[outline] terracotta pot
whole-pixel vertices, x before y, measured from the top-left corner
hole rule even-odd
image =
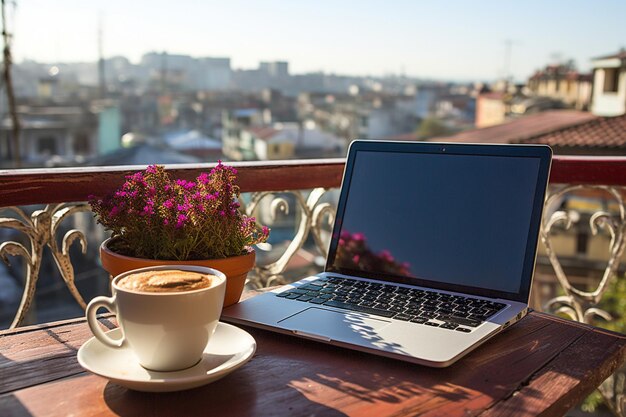
[[[118,254],[112,251],[108,247],[109,238],[100,245],[100,256],[103,268],[113,277],[129,270],[152,266],[163,265],[193,265],[210,267],[223,272],[227,276],[226,285],[226,292],[224,302],[224,307],[237,303],[243,291],[248,272],[252,269],[255,261],[255,254],[254,250],[245,255],[219,259],[180,261],[157,260],[131,257]]]

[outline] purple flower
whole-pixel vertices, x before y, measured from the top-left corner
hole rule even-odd
[[[142,172],[127,175],[121,186],[110,194],[100,199],[94,195],[89,195],[90,203],[100,223],[112,231],[112,236],[121,239],[129,249],[126,255],[149,258],[162,257],[169,259],[192,259],[209,254],[216,257],[239,255],[252,245],[266,241],[271,229],[258,225],[253,217],[248,217],[240,211],[241,205],[237,199],[240,191],[235,182],[237,170],[223,164],[221,159],[210,173],[200,173],[194,181],[170,178],[162,166],[150,165]],[[146,234],[146,226],[155,233]],[[190,254],[190,243],[195,246]],[[180,234],[173,230],[182,229]]]
[[[177,181],[176,179],[176,184],[180,186],[186,190],[190,190],[194,188],[196,184],[195,183],[191,181],[187,181],[182,179],[178,179]]]
[[[169,199],[163,202],[163,207],[164,207],[168,209],[172,209],[174,207],[174,203],[173,199]]]
[[[199,183],[207,185],[210,181],[209,177],[207,173],[202,173],[198,176],[197,180]]]
[[[366,240],[365,239],[365,237],[363,233],[354,233],[352,236],[353,239],[358,242]]]
[[[179,214],[177,217],[177,219],[176,228],[179,229],[183,227],[188,218],[187,216],[183,214]]]
[[[192,207],[192,205],[188,203],[183,203],[185,204],[180,204],[177,206],[177,210],[180,212],[182,212],[189,211]]]
[[[154,204],[155,204],[153,200],[149,199],[150,200],[147,200],[142,212],[142,215],[153,215],[154,213]]]

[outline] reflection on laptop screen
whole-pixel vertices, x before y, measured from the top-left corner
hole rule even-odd
[[[514,293],[519,291],[540,163],[539,158],[498,156],[402,153],[358,151],[354,162],[352,179],[346,201],[339,242],[333,264],[335,268],[366,272],[369,276],[376,274],[402,276],[450,284],[475,287]]]

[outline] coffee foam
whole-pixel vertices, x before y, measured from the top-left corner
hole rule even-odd
[[[141,292],[180,292],[191,291],[211,287],[214,281],[217,277],[196,272],[191,271],[173,270],[153,270],[130,274],[122,278],[117,281],[117,286],[123,289]]]

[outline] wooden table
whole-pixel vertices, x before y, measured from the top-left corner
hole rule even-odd
[[[449,368],[433,369],[250,328],[246,328],[258,342],[257,352],[248,364],[217,382],[190,391],[156,394],[131,391],[82,370],[76,359],[77,349],[92,336],[83,318],[0,332],[0,416],[189,416],[200,415],[223,416],[439,416],[499,416],[562,415],[583,399],[624,361],[626,352],[626,336],[539,313],[532,313]],[[111,329],[115,326],[111,319],[104,317],[100,320]]]

